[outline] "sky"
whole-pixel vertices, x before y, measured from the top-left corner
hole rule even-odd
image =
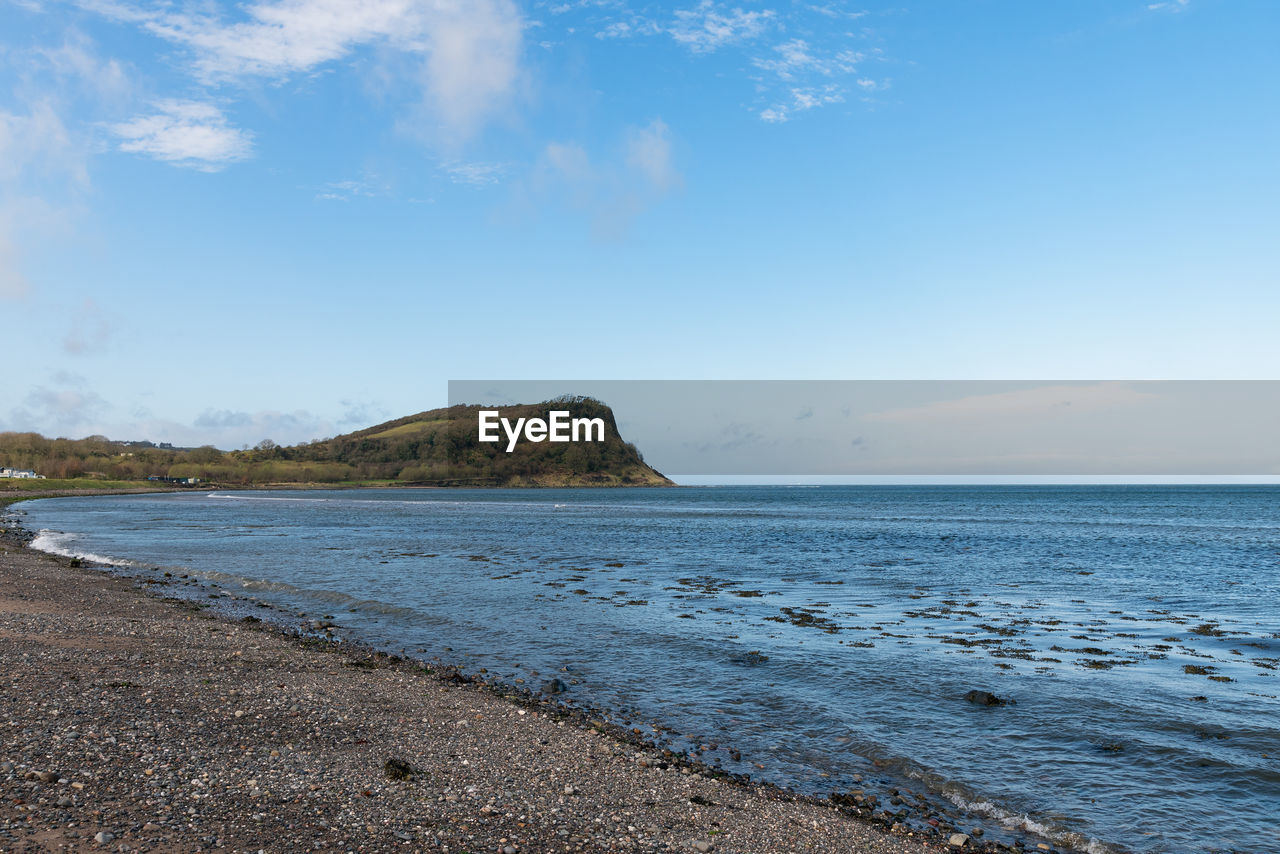
[[[8,368],[0,402],[0,429],[224,447],[318,439],[446,404],[449,379],[1280,379],[1280,53],[1280,5],[1268,0],[975,0],[966,3],[718,2],[651,4],[604,0],[268,0],[179,2],[0,0],[0,303]]]

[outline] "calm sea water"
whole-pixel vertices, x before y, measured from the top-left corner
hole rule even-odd
[[[203,493],[45,500],[19,506],[40,548],[131,562],[136,573],[175,569],[311,617],[327,616],[363,640],[426,658],[439,657],[534,687],[555,676],[568,684],[567,699],[612,710],[620,719],[661,723],[677,746],[706,745],[705,761],[813,793],[890,783],[912,787],[987,816],[990,824],[1040,832],[1062,844],[1101,852],[1280,852],[1280,487],[1104,487],[742,487],[663,490],[421,490]],[[971,688],[1014,699],[1017,705],[987,708],[964,701]]]

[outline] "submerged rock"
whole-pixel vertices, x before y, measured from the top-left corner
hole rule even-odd
[[[1010,704],[1016,704],[1014,700],[999,697],[989,692],[980,690],[971,690],[965,694],[964,699],[969,702],[979,705],[988,706],[1002,706]]]
[[[540,692],[545,695],[556,695],[564,693],[568,690],[568,684],[557,678],[548,681],[542,685]]]

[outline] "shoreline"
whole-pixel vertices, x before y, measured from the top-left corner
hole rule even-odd
[[[739,779],[643,742],[638,735],[591,718],[589,712],[514,693],[509,686],[479,683],[454,668],[431,668],[354,643],[309,639],[263,622],[246,622],[145,590],[149,585],[27,548],[17,534],[0,543],[0,643],[13,689],[0,702],[0,786],[7,804],[0,813],[0,849],[97,850],[270,850],[280,839],[295,838],[321,850],[542,851],[584,850],[801,851],[830,846],[888,854],[948,850],[951,831],[891,830],[863,803],[842,805]],[[1019,850],[970,837],[962,850]]]
[[[983,819],[950,809],[934,810],[909,802],[915,795],[880,785],[858,782],[859,789],[805,794],[706,764],[692,752],[676,753],[635,730],[608,721],[611,711],[563,702],[531,689],[488,678],[483,670],[467,675],[457,663],[397,656],[360,641],[319,629],[306,619],[300,627],[288,610],[230,593],[208,593],[222,588],[214,581],[191,579],[184,582],[133,575],[122,567],[24,548],[36,535],[18,525],[0,533],[0,546],[8,558],[12,546],[21,543],[23,557],[46,563],[46,570],[109,580],[117,586],[113,595],[134,596],[181,614],[184,621],[192,621],[192,615],[220,624],[259,632],[275,642],[313,654],[344,658],[343,666],[407,672],[411,679],[479,691],[496,702],[523,709],[518,714],[546,717],[582,737],[600,737],[634,752],[636,767],[680,773],[681,777],[700,778],[746,791],[769,802],[805,805],[850,823],[883,845],[853,850],[884,851],[950,850],[991,851],[1056,850],[1031,833],[1007,829],[983,840],[983,830],[1002,830]],[[779,851],[811,850],[816,837],[804,834],[789,837],[768,836],[769,845],[727,849],[715,839],[707,842],[719,850]],[[688,847],[675,839],[627,840],[635,850],[680,849]],[[11,616],[0,594],[0,642],[5,638],[4,624]],[[155,589],[170,585],[185,591],[171,598]],[[358,706],[352,710],[362,717],[377,710]],[[650,735],[660,739],[659,724]],[[61,584],[76,585],[72,579],[61,579]],[[598,850],[618,850],[615,843]],[[174,492],[166,489],[130,492]],[[361,845],[352,850],[377,850]]]

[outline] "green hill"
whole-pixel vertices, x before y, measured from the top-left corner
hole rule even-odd
[[[568,410],[573,418],[600,418],[605,427],[603,441],[563,443],[520,441],[509,454],[505,436],[496,444],[479,441],[478,414],[482,406],[459,406],[423,412],[336,437],[293,446],[279,446],[266,440],[253,449],[224,452],[212,447],[188,449],[157,446],[147,442],[115,442],[100,436],[77,440],[47,439],[34,433],[0,433],[0,465],[34,470],[51,478],[84,481],[87,486],[98,480],[144,481],[149,478],[198,479],[202,485],[229,485],[390,483],[447,486],[665,486],[673,483],[645,463],[637,448],[620,437],[614,416],[608,405],[590,398],[573,397],[540,403],[499,408],[504,419],[547,418],[552,410]],[[37,485],[40,481],[0,483],[0,488]]]

